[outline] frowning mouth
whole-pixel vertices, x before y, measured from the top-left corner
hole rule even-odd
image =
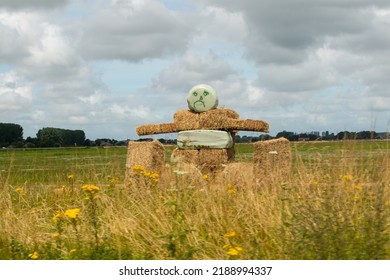
[[[193,106],[196,107],[197,105],[197,103],[200,103],[198,105],[201,104],[204,108],[205,106],[205,101],[204,103],[203,98],[202,98],[198,100],[193,103]]]

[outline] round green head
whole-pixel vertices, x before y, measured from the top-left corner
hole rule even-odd
[[[215,91],[211,86],[205,84],[201,84],[193,87],[189,92],[187,97],[187,101],[189,109],[196,112],[204,112],[217,107],[218,105],[218,99],[217,95]]]

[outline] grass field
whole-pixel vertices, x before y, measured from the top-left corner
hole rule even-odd
[[[249,144],[236,144],[236,161],[246,163],[235,180],[227,175],[221,180],[215,180],[208,174],[200,174],[199,178],[194,178],[177,169],[168,177],[138,168],[132,185],[124,185],[126,147],[88,148],[27,149],[0,150],[0,259],[390,259],[390,143],[386,141],[336,141],[332,142],[308,142],[290,143],[293,154],[293,168],[288,179],[278,174],[270,174],[260,182],[254,183],[247,168],[253,159],[253,146]],[[168,160],[173,147],[166,146],[166,156]]]

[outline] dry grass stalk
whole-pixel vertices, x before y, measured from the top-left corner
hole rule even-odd
[[[282,138],[265,141],[259,141],[254,144],[254,175],[257,180],[262,180],[262,178],[269,176],[272,174],[276,174],[284,178],[288,176],[291,170],[292,160],[292,155],[289,142],[286,138]]]
[[[128,145],[127,157],[126,164],[126,182],[132,176],[133,172],[132,167],[135,165],[139,165],[143,166],[147,170],[152,171],[161,172],[165,162],[165,157],[164,148],[162,144],[158,141],[146,142],[138,142],[130,141]]]
[[[216,178],[216,182],[220,185],[225,186],[231,186],[231,188],[238,189],[242,188],[244,189],[252,186],[254,177],[253,173],[254,165],[253,163],[233,162],[228,164],[224,167],[223,171],[218,174]]]
[[[136,128],[136,131],[139,136],[146,135],[159,134],[166,133],[170,133],[177,132],[178,130],[175,123],[162,123],[160,124],[149,124],[140,126]]]

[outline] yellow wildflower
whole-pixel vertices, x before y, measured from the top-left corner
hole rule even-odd
[[[30,259],[34,260],[38,259],[39,255],[37,251],[33,251],[35,252],[31,253],[28,255]]]
[[[58,238],[62,235],[61,234],[57,232],[58,233],[55,233],[51,236],[54,238]]]
[[[355,186],[355,189],[360,190],[358,191],[362,190],[363,186],[360,184],[359,184]]]
[[[202,177],[203,179],[207,181],[209,178],[208,174],[204,174]]]
[[[64,214],[64,216],[68,217],[68,218],[76,220],[77,219],[80,212],[80,209],[79,208],[75,208],[73,209],[67,209]]]
[[[341,180],[345,182],[348,182],[353,180],[353,176],[348,174],[349,175],[345,175],[341,176]]]
[[[69,253],[71,254],[76,252],[78,250],[74,248],[70,250]]]
[[[228,252],[226,253],[231,256],[236,256],[240,254],[243,250],[241,247],[237,246],[229,248]]]
[[[111,184],[112,185],[116,185],[119,181],[119,179],[115,177],[110,177],[112,176],[108,177],[110,185]]]
[[[238,189],[228,189],[228,193],[231,195],[232,195],[236,194],[237,190]]]
[[[64,213],[61,211],[56,211],[56,212],[53,218],[52,217],[53,222],[58,222],[62,219],[64,218]]]
[[[73,181],[74,180],[74,176],[75,175],[71,174],[67,176],[67,178],[69,181]]]
[[[133,165],[132,168],[133,171],[143,171],[144,169],[145,168],[141,165]]]
[[[228,232],[223,235],[226,237],[232,237],[236,236],[236,232],[232,231]]]
[[[84,192],[88,193],[93,194],[99,191],[101,189],[97,186],[88,184],[86,185],[85,185],[81,187]]]
[[[223,247],[223,249],[230,249],[232,246],[229,244],[225,244]]]
[[[19,193],[21,195],[25,195],[26,193],[22,187],[19,187],[14,190]]]

